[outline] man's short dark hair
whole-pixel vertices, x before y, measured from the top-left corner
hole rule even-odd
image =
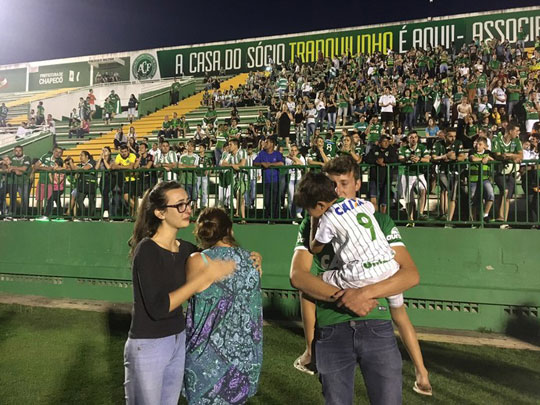
[[[318,201],[331,202],[338,198],[336,191],[335,192],[336,184],[328,177],[322,173],[309,172],[304,175],[298,184],[294,197],[294,205],[307,209],[314,208]]]
[[[353,172],[355,181],[357,181],[361,179],[360,167],[353,157],[347,154],[348,155],[343,155],[330,160],[323,165],[323,171],[328,174],[335,175],[343,175],[348,173]]]
[[[230,143],[234,143],[237,147],[238,148],[240,147],[240,143],[238,139],[230,139],[229,141],[229,145]]]
[[[126,143],[122,143],[121,145],[120,143],[119,149],[122,150],[127,150],[128,148],[127,144]]]

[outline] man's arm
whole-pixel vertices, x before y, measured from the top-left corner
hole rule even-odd
[[[335,300],[331,297],[340,290],[338,288],[324,282],[321,278],[315,276],[310,273],[313,260],[313,256],[308,250],[302,249],[297,249],[294,252],[291,264],[290,277],[291,285],[317,300],[330,302]]]

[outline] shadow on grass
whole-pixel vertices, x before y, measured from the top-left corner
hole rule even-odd
[[[123,357],[123,352],[124,344],[127,338],[131,321],[131,314],[110,309],[106,314],[107,349],[106,350],[107,362],[112,385],[118,387],[118,391],[123,391],[124,376]],[[117,402],[117,398],[111,390],[111,403]]]
[[[525,303],[515,308],[505,327],[505,334],[528,343],[538,346],[540,346],[540,321],[537,314],[531,314],[532,310],[528,308],[536,308],[532,303]]]
[[[448,345],[426,342],[422,342],[422,350],[427,368],[431,373],[440,375],[464,385],[474,385],[475,383],[470,379],[470,375],[489,381],[493,384],[493,388],[484,385],[476,387],[480,390],[487,392],[500,399],[502,403],[512,403],[516,399],[511,393],[516,391],[533,398],[540,396],[540,387],[533,382],[540,378],[540,371],[534,371],[530,369],[512,364],[505,360],[505,356],[510,357],[518,354],[519,352],[510,350],[502,352],[500,358],[493,359],[483,355],[482,347],[467,347],[463,350],[449,350]],[[509,391],[508,395],[496,387],[506,387]]]

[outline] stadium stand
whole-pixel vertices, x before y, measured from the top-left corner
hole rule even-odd
[[[304,168],[287,167],[300,164],[316,169],[334,156],[350,154],[361,166],[363,185],[360,194],[370,199],[382,210],[389,212],[397,223],[452,226],[456,224],[480,226],[492,223],[506,229],[509,224],[538,227],[538,116],[540,108],[538,97],[539,46],[527,49],[494,40],[466,44],[460,49],[439,47],[405,52],[325,58],[321,55],[315,64],[295,62],[271,66],[269,71],[242,74],[217,84],[212,79],[199,84],[200,93],[129,123],[122,113],[105,124],[94,118],[88,133],[78,140],[64,119],[56,125],[56,143],[66,149],[62,157],[78,162],[82,151],[89,152],[96,161],[105,146],[119,151],[120,143],[128,141],[129,126],[134,128],[136,140],[130,151],[138,159],[138,146],[145,137],[154,158],[163,153],[162,142],[167,139],[175,164],[172,173],[140,174],[133,177],[137,183],[145,178],[179,178],[191,189],[195,189],[194,198],[214,198],[214,203],[226,206],[240,215],[239,205],[247,205],[247,211],[239,220],[274,220],[290,222],[296,219],[287,190],[301,175]],[[252,165],[257,154],[271,139],[277,141],[276,147],[287,166],[280,170],[278,189],[280,212],[268,216],[260,169]],[[238,139],[241,152],[228,150],[230,139]],[[488,150],[485,156],[476,149],[480,139],[484,139]],[[204,144],[205,150],[195,159],[190,148]],[[146,169],[163,172],[163,165],[147,164]],[[246,168],[238,172],[226,165],[242,163]],[[292,159],[291,152],[296,146],[303,160]],[[199,183],[206,176],[207,191],[203,192]],[[418,135],[418,144],[406,136],[412,132]],[[475,187],[479,179],[486,180],[482,187]],[[104,209],[97,191],[97,206]],[[89,216],[95,219],[102,217],[96,212]],[[116,134],[119,127],[123,127],[123,136]],[[129,216],[123,208],[120,217]],[[472,162],[485,157],[482,164]],[[200,207],[207,201],[198,201]]]

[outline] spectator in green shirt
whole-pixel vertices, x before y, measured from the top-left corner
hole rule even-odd
[[[36,125],[41,125],[44,123],[45,119],[45,110],[43,105],[43,101],[39,101],[37,108],[36,121]]]
[[[489,217],[489,213],[494,200],[494,194],[493,187],[489,179],[491,171],[491,167],[488,163],[494,160],[487,148],[487,140],[484,138],[479,138],[475,141],[474,150],[469,153],[469,160],[471,163],[469,169],[469,190],[471,209],[471,218],[474,222],[478,218],[479,204],[482,203],[481,198],[485,201],[483,212],[484,222],[488,221]],[[481,193],[478,191],[482,189]]]
[[[23,154],[23,146],[19,145],[14,148],[14,154],[11,158],[11,163],[9,167],[9,173],[11,173],[7,180],[7,184],[9,185],[10,203],[10,207],[11,215],[17,216],[16,206],[17,200],[16,196],[19,194],[21,198],[21,208],[19,212],[20,216],[28,214],[29,200],[29,192],[30,180],[29,176],[31,164],[31,158]]]
[[[497,202],[499,206],[497,221],[507,222],[511,200],[515,187],[515,177],[518,165],[523,158],[522,144],[519,138],[520,128],[518,124],[509,124],[505,133],[494,137],[492,141],[492,150],[495,159],[503,162],[497,168],[495,176],[495,181],[500,191]],[[508,224],[505,223],[500,226],[503,230],[510,228]]]
[[[180,83],[177,82],[177,78],[175,77],[174,76],[173,82],[170,89],[170,96],[171,100],[170,104],[173,105],[177,105],[179,100]]]

